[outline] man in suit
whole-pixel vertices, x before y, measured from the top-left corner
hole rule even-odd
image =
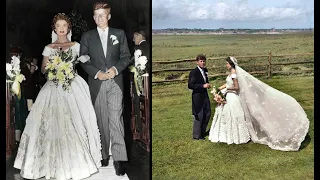
[[[23,71],[24,76],[25,74],[26,80],[22,82],[22,84],[25,88],[25,96],[29,104],[29,101],[32,105],[34,103],[38,94],[40,90],[39,82],[39,78],[40,70],[39,70],[37,62],[38,62],[37,58],[31,58],[29,59],[25,59],[23,64],[24,64],[25,67]]]
[[[193,90],[192,95],[192,113],[194,118],[193,127],[193,139],[197,140],[201,140],[205,139],[205,134],[206,130],[211,114],[211,109],[209,97],[207,91],[211,86],[209,83],[207,74],[208,72],[207,68],[205,68],[206,60],[206,56],[202,54],[199,54],[196,58],[196,62],[198,66],[190,72],[189,77],[188,84],[188,88]]]
[[[133,36],[133,40],[135,45],[134,50],[141,50],[142,54],[140,55],[145,56],[146,56],[147,60],[148,60],[146,66],[145,73],[149,73],[151,72],[150,65],[150,45],[146,40],[146,36],[147,38],[146,32],[142,30],[134,32]],[[140,116],[140,96],[139,98],[136,94],[134,97],[133,104],[134,102],[134,113],[136,117],[138,120],[134,121],[136,122],[136,127],[141,134],[142,130],[142,120]],[[149,78],[149,86],[151,83],[151,78]],[[150,92],[150,87],[148,87],[148,91]],[[132,87],[135,89],[135,86]]]
[[[110,139],[111,141],[111,147],[112,157],[114,161],[114,167],[116,171],[116,175],[125,175],[123,162],[128,161],[126,147],[124,137],[124,127],[122,114],[123,108],[123,77],[122,72],[131,63],[130,54],[125,34],[123,30],[111,28],[108,27],[108,21],[111,17],[111,8],[106,2],[98,2],[93,5],[94,20],[97,26],[97,28],[84,33],[81,38],[80,55],[88,55],[91,59],[87,62],[82,64],[83,69],[88,73],[88,82],[92,100],[96,113],[101,136],[102,152],[102,166],[108,166],[109,160],[109,151]]]
[[[149,73],[151,72],[150,67],[150,45],[146,40],[146,36],[147,38],[146,32],[142,30],[135,32],[133,36],[133,40],[135,44],[136,45],[134,49],[136,50],[139,49],[142,51],[142,56],[146,56],[148,61],[146,67],[146,72]]]
[[[28,112],[29,111],[30,111],[32,106],[35,101],[40,89],[38,82],[39,76],[38,78],[39,72],[39,70],[37,64],[37,59],[35,58],[26,58],[22,61],[21,68],[21,73],[24,74],[24,75],[26,79],[21,84],[24,90],[24,94],[27,101]]]

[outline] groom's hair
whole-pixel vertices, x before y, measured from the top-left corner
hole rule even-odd
[[[138,30],[140,31],[135,31],[134,35],[135,34],[140,34],[143,38],[144,39],[148,38],[147,37],[147,35],[146,31],[142,30]]]
[[[203,54],[199,54],[198,56],[197,54],[196,61],[202,60],[206,60],[206,56]]]
[[[100,9],[105,9],[109,11],[110,14],[111,9],[110,5],[105,2],[96,2],[93,6],[93,11]]]

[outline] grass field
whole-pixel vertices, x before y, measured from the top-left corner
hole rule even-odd
[[[268,57],[248,58],[237,58],[239,56],[245,56],[268,55],[269,50],[274,55],[287,54],[310,53],[314,53],[314,38],[313,33],[297,33],[293,34],[281,34],[273,35],[263,34],[241,35],[195,35],[175,36],[171,35],[165,36],[164,35],[152,37],[152,61],[166,61],[184,59],[194,59],[198,53],[202,53],[207,55],[207,57],[220,57],[235,56],[239,62],[243,66],[248,66],[246,70],[250,72],[253,71],[263,71],[267,69]],[[186,63],[170,64],[164,64],[152,63],[152,69],[154,70],[188,68],[194,67],[194,62],[184,62]],[[272,71],[284,71],[290,75],[290,71],[303,70],[313,68],[313,64],[297,64],[299,65],[281,66],[276,66],[272,67]],[[187,72],[167,72],[163,73],[154,73],[152,76],[153,80],[161,80],[168,79],[173,77],[182,79],[189,74]],[[312,54],[305,56],[275,57],[272,58],[272,62],[286,62],[309,61],[314,59]],[[224,58],[220,60],[208,60],[207,66],[210,68],[210,73],[223,73],[224,68],[217,68],[225,64]],[[261,64],[266,64],[263,66],[257,66]]]
[[[240,179],[251,180],[285,180],[300,179],[309,180],[314,179],[314,93],[314,80],[313,76],[306,76],[302,77],[292,76],[275,76],[270,79],[260,78],[260,79],[271,86],[294,97],[302,106],[306,112],[310,121],[310,129],[305,141],[303,142],[301,151],[295,152],[284,152],[270,149],[268,146],[250,142],[246,144],[236,145],[229,145],[222,143],[213,143],[207,140],[203,141],[192,141],[191,91],[187,87],[187,83],[157,84],[153,84],[152,89],[152,179],[158,180],[163,179],[203,179],[226,180],[232,179],[236,180]],[[153,59],[160,59],[164,60],[175,59],[183,59],[188,57],[192,57],[201,52],[207,53],[211,51],[214,56],[230,55],[263,54],[270,49],[282,53],[313,52],[313,38],[306,35],[283,35],[281,40],[276,38],[272,39],[254,35],[253,37],[237,37],[227,36],[216,39],[214,45],[212,44],[213,38],[203,36],[199,37],[194,36],[182,37],[161,37],[153,36]],[[224,78],[212,79],[209,82],[219,85],[224,83]],[[208,128],[210,128],[215,106],[210,93],[212,109],[212,115]],[[229,44],[242,42],[246,45],[236,45],[237,48],[230,49]],[[180,44],[185,47],[176,48],[177,46],[167,47],[168,44]],[[283,46],[283,50],[280,49],[275,42],[282,42]],[[254,42],[260,40],[260,44]],[[194,48],[194,44],[200,46]],[[171,43],[170,39],[174,39]],[[199,47],[204,51],[200,51]]]
[[[267,55],[269,50],[275,54],[299,53],[310,52],[314,52],[314,38],[313,33],[296,33],[294,34],[278,34],[274,35],[262,34],[240,35],[184,35],[186,36],[160,35],[152,36],[152,56],[153,60],[171,60],[193,58],[199,53],[204,53],[209,57],[213,57],[245,55]]]
[[[187,88],[187,83],[174,84],[161,86],[153,86],[152,93],[152,179],[156,180],[161,179],[218,179],[225,180],[234,179],[263,180],[270,179],[285,180],[300,179],[309,180],[313,179],[314,156],[313,145],[314,140],[313,117],[314,112],[313,83],[313,77],[288,77],[279,79],[263,80],[268,84],[296,98],[306,112],[310,121],[310,126],[309,135],[303,145],[304,147],[300,152],[283,152],[271,149],[267,146],[250,142],[248,144],[236,145],[229,145],[221,143],[212,143],[208,140],[204,141],[192,141],[191,92]],[[222,80],[213,83],[221,84]],[[216,104],[212,103],[212,111]],[[211,127],[211,120],[208,129]]]

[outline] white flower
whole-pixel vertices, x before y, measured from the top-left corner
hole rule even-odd
[[[211,91],[212,94],[216,94],[217,93],[216,90],[215,85],[214,87]]]
[[[117,40],[117,37],[114,35],[110,35],[110,37],[113,41]]]
[[[117,36],[116,36],[112,34],[113,35],[110,35],[111,40],[112,38],[112,45],[115,45],[119,43],[118,39],[117,41]]]
[[[20,65],[14,65],[13,67],[13,71],[18,72],[20,72]]]
[[[139,69],[139,71],[141,71],[145,70],[146,66],[146,64],[148,61],[146,57],[147,56],[140,56],[142,55],[142,51],[139,49],[138,49],[134,52],[135,62],[135,67]]]
[[[140,70],[145,70],[147,61],[148,61],[146,57],[147,56],[140,56],[138,59],[138,66],[140,66]]]
[[[14,56],[10,57],[12,58],[11,63],[6,63],[6,72],[8,76],[7,82],[15,82],[13,85],[14,86],[16,86],[16,82],[17,82],[20,83],[24,80],[25,80],[25,78],[23,74],[20,74],[20,61],[19,57]],[[17,91],[18,93],[18,90]]]
[[[13,69],[12,65],[8,63],[6,63],[6,70],[7,74],[10,78],[14,77],[14,73],[13,75],[12,70]]]
[[[119,41],[118,41],[116,36],[114,35],[110,35],[111,40],[112,38],[113,45],[115,45],[119,43]]]
[[[7,71],[7,75],[11,78],[15,77],[14,76],[14,73],[13,75],[11,71]]]
[[[16,72],[20,72],[20,62],[19,58],[15,57],[17,56],[12,56],[11,65],[12,63],[12,70]]]
[[[135,59],[137,59],[142,55],[142,51],[139,49],[137,49],[134,53]]]
[[[20,65],[20,61],[19,58],[15,57],[17,56],[12,56],[11,64],[12,62],[13,66]]]
[[[11,71],[12,69],[12,65],[8,63],[6,63],[6,71]]]
[[[118,39],[117,41],[116,39],[114,42],[113,40],[113,45],[115,45],[119,43]]]

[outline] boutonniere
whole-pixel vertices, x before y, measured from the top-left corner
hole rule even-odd
[[[119,43],[119,41],[118,41],[116,36],[115,35],[111,35],[110,37],[112,40],[112,44],[115,45]]]
[[[208,72],[205,72],[206,76],[208,76]]]

